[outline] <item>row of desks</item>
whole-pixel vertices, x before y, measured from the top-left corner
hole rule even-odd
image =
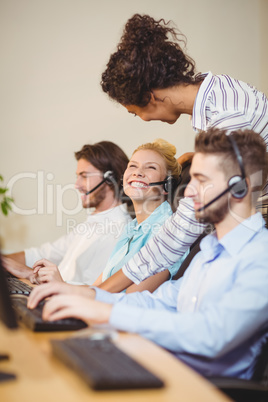
[[[49,339],[62,338],[69,336],[89,336],[93,330],[88,328],[72,333],[34,333],[24,327],[11,331],[0,324],[0,354],[4,352],[10,354],[10,359],[6,361],[0,361],[0,371],[16,373],[17,379],[0,383],[0,402],[43,402],[53,402],[58,400],[66,402],[102,401],[117,402],[133,401],[160,402],[178,401],[187,402],[228,402],[229,399],[201,377],[165,350],[137,335],[123,333],[119,333],[114,340],[118,346],[165,381],[165,388],[152,390],[110,391],[93,391],[72,371],[66,367],[54,357],[51,352]]]

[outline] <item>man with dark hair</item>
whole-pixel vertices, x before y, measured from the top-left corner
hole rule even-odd
[[[54,277],[60,275],[62,280],[69,282],[91,284],[96,280],[102,271],[126,223],[130,218],[126,206],[121,204],[122,192],[122,185],[121,180],[128,163],[128,159],[125,153],[115,144],[109,141],[104,141],[91,145],[84,145],[81,150],[75,153],[77,161],[77,173],[76,187],[81,194],[83,208],[94,208],[84,223],[79,224],[68,234],[51,243],[46,243],[37,248],[30,248],[20,252],[6,256],[3,260],[6,269],[14,275],[20,278],[28,278],[34,283],[40,283],[53,280]],[[59,272],[50,266],[35,274],[31,268],[36,261],[41,260],[40,264],[44,262],[43,258],[59,266]]]
[[[195,153],[190,170],[191,180],[185,191],[185,196],[192,198],[197,218],[203,222],[215,224],[215,232],[204,237],[200,244],[200,252],[196,254],[183,276],[177,280],[165,282],[152,294],[147,292],[128,294],[113,294],[98,288],[80,287],[57,283],[36,287],[30,296],[28,304],[32,309],[42,298],[53,295],[45,306],[43,317],[50,320],[64,318],[72,315],[91,323],[107,323],[120,330],[138,333],[166,348],[194,369],[207,376],[220,375],[249,379],[253,376],[255,365],[263,344],[268,340],[268,271],[267,267],[268,255],[268,231],[264,226],[264,221],[261,215],[255,211],[256,199],[266,179],[268,166],[266,148],[263,139],[252,131],[236,131],[227,136],[225,131],[217,129],[210,129],[196,136]]]

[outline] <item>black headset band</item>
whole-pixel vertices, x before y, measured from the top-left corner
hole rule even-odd
[[[235,153],[237,161],[239,165],[241,173],[241,176],[243,180],[246,178],[244,166],[242,157],[236,142],[232,134],[229,134],[228,137],[232,145],[232,147]]]

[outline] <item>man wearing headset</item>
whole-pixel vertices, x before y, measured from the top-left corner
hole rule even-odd
[[[121,179],[128,163],[128,158],[121,148],[109,141],[104,141],[91,145],[84,145],[81,150],[75,153],[77,161],[77,178],[75,186],[81,195],[82,205],[84,209],[91,208],[85,222],[78,225],[68,234],[51,243],[46,243],[37,248],[31,248],[2,258],[7,270],[17,277],[30,279],[34,284],[38,279],[31,268],[37,260],[46,259],[59,266],[59,271],[63,280],[69,282],[91,284],[96,280],[102,271],[126,223],[130,218],[125,205],[121,205],[122,189]],[[44,282],[47,279],[52,280],[51,276],[60,274],[48,268],[47,274],[50,278],[43,278]]]
[[[80,287],[57,283],[43,285],[34,289],[29,298],[28,306],[33,309],[39,301],[45,297],[53,295],[44,307],[43,319],[52,320],[74,316],[82,319],[89,323],[108,323],[119,330],[137,333],[153,341],[172,352],[179,358],[203,375],[221,375],[249,379],[253,376],[256,361],[261,351],[262,345],[268,340],[268,271],[267,267],[268,255],[268,231],[265,227],[261,214],[255,211],[256,201],[266,179],[268,166],[266,148],[263,139],[250,130],[233,132],[228,136],[224,130],[210,128],[207,132],[201,132],[196,138],[195,153],[190,171],[191,179],[184,196],[192,197],[197,218],[203,222],[215,224],[215,232],[204,237],[200,244],[201,251],[197,253],[184,274],[180,279],[164,283],[152,294],[148,292],[136,293],[126,295],[121,293],[113,294],[98,288]]]

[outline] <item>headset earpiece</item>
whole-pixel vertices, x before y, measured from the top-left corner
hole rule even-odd
[[[236,175],[231,177],[228,182],[228,187],[216,197],[202,207],[196,211],[200,212],[204,210],[223,196],[229,191],[233,197],[237,199],[243,199],[247,195],[248,189],[246,178],[245,171],[241,154],[235,140],[230,133],[227,137],[230,141],[240,168],[241,175]]]
[[[114,175],[112,171],[106,171],[103,175],[103,177],[104,181],[108,183],[109,184],[110,184],[114,182]]]
[[[231,177],[228,183],[229,188],[231,185],[230,192],[234,198],[241,199],[245,197],[248,191],[248,188],[246,180],[246,176],[242,157],[236,142],[232,134],[231,134],[227,136],[227,137],[231,143],[234,152],[241,172],[241,176],[236,175],[236,176]]]
[[[248,187],[245,179],[244,179],[240,176],[235,176],[231,177],[228,183],[228,187],[230,187],[230,192],[233,197],[237,199],[241,199],[245,197],[246,196],[248,191]]]
[[[85,195],[89,195],[90,194],[100,187],[102,184],[106,182],[108,184],[114,184],[115,178],[114,180],[113,172],[111,171],[105,171],[107,172],[103,173],[103,180],[92,189],[85,193]]]
[[[167,176],[163,182],[163,189],[167,194],[170,191],[171,187],[171,176]]]
[[[173,193],[179,185],[181,182],[181,177],[180,175],[178,179],[171,177],[173,176],[167,176],[164,181],[154,182],[147,184],[150,186],[154,186],[163,185],[163,188],[166,193]]]
[[[166,193],[169,193],[174,191],[179,185],[181,181],[181,177],[180,175],[177,179],[171,176],[167,176],[164,181],[163,184],[163,188]]]

